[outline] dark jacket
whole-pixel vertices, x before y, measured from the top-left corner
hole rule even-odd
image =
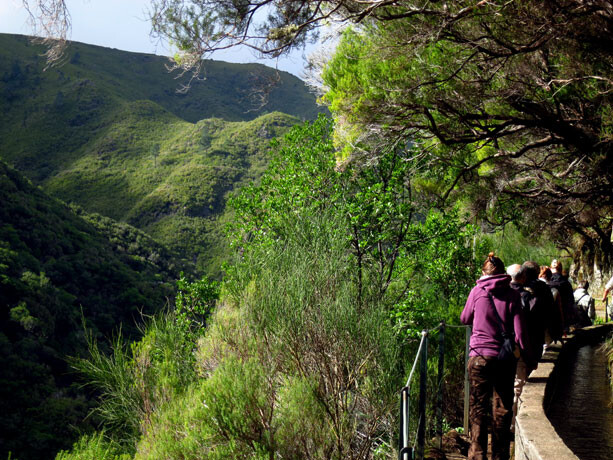
[[[554,273],[548,283],[549,286],[557,289],[560,293],[564,318],[564,329],[578,322],[578,316],[575,309],[574,302],[574,292],[571,284],[566,277],[559,273]]]
[[[543,346],[545,342],[545,331],[547,327],[547,317],[549,313],[549,309],[545,301],[537,295],[534,283],[530,286],[526,286],[514,283],[509,285],[520,294],[522,306],[522,310],[524,314],[530,346],[529,352],[522,355],[525,362],[529,369],[535,369],[542,354]],[[551,292],[547,286],[543,284],[546,292],[551,296]]]
[[[527,282],[524,287],[533,293],[534,298],[531,302],[530,309],[538,312],[539,317],[541,317],[545,325],[545,330],[548,330],[552,340],[556,341],[561,339],[563,332],[563,318],[559,309],[555,303],[551,288],[543,281],[537,279]],[[544,342],[544,335],[541,344],[541,346]]]

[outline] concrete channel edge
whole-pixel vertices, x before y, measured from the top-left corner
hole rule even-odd
[[[555,387],[557,378],[556,365],[562,355],[571,348],[601,340],[613,331],[613,322],[608,324],[592,326],[578,330],[573,334],[564,339],[563,345],[557,344],[550,346],[539,363],[538,368],[530,376],[523,390],[515,427],[515,460],[579,460],[577,456],[571,451],[560,437],[551,424],[545,413],[545,409],[552,391]]]

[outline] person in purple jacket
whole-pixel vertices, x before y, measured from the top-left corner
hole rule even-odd
[[[468,365],[470,384],[470,433],[471,443],[468,455],[469,460],[487,460],[488,427],[491,413],[492,417],[492,460],[508,460],[510,455],[511,425],[514,392],[514,381],[516,369],[516,359],[504,360],[498,359],[503,340],[501,329],[502,325],[507,333],[514,334],[515,342],[523,350],[529,350],[527,332],[521,306],[521,299],[519,293],[510,287],[511,278],[506,274],[504,263],[491,252],[482,266],[482,276],[471,291],[461,316],[461,321],[472,327]],[[498,314],[497,318],[494,307]]]

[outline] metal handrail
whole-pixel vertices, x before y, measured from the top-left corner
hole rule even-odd
[[[423,334],[422,335],[419,347],[417,352],[416,357],[414,362],[405,387],[409,388],[410,390],[410,384],[418,361],[422,351],[423,345],[427,336],[429,332],[428,330],[423,330],[421,334]]]
[[[409,407],[410,401],[409,399],[411,382],[419,359],[421,356],[424,344],[427,342],[428,330],[423,330],[419,347],[411,370],[405,386],[401,390],[400,425],[399,448],[399,460],[408,460],[412,459],[413,448],[408,446],[409,436]]]
[[[446,327],[466,329],[464,396],[464,424],[465,432],[468,432],[468,420],[469,386],[466,364],[468,360],[469,344],[472,327],[465,325],[447,325],[443,320],[436,328],[422,330],[421,338],[417,353],[406,384],[400,391],[400,427],[398,450],[398,460],[413,460],[414,450],[418,460],[423,459],[425,438],[425,412],[428,335],[433,332],[440,331],[439,342],[439,374],[437,406],[437,433],[439,449],[442,447],[442,391],[444,367],[444,336]],[[413,377],[418,363],[421,358],[420,383],[419,410],[418,427],[413,446],[409,446],[409,422],[410,390]]]

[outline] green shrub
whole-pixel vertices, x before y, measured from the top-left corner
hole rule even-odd
[[[171,314],[167,314],[150,318],[144,328],[143,338],[128,348],[119,336],[114,342],[112,352],[109,356],[102,352],[94,341],[90,340],[88,359],[78,359],[73,361],[74,367],[84,375],[88,386],[92,387],[98,395],[98,405],[95,410],[111,437],[123,445],[134,447],[142,433],[147,431],[153,414],[174,397],[181,394],[196,377],[194,366],[193,344]]]
[[[355,302],[357,286],[348,272],[351,266],[344,236],[338,233],[338,221],[328,215],[294,222],[292,231],[298,237],[281,245],[262,246],[250,251],[234,273],[234,282],[222,305],[213,316],[206,336],[199,339],[196,361],[201,378],[152,414],[151,422],[137,446],[137,459],[183,458],[188,459],[264,458],[315,459],[367,458],[390,437],[397,390],[401,385],[402,371],[397,354],[396,336],[384,304]]]
[[[321,117],[316,122],[297,127],[273,145],[271,163],[260,184],[245,188],[230,202],[236,212],[234,243],[242,252],[242,262],[230,269],[226,286],[234,302],[250,312],[250,322],[269,345],[277,344],[279,355],[290,354],[287,358],[304,379],[314,378],[318,389],[327,388],[319,396],[320,401],[344,416],[328,422],[334,427],[336,439],[351,444],[349,432],[361,431],[363,420],[340,407],[354,397],[364,405],[365,420],[378,414],[380,423],[372,432],[372,449],[382,455],[388,451],[381,445],[392,440],[382,432],[396,417],[385,409],[403,384],[401,376],[416,352],[421,330],[436,327],[442,319],[455,325],[477,273],[472,244],[476,230],[463,222],[456,209],[434,210],[426,204],[427,194],[411,184],[420,179],[420,171],[427,167],[410,145],[399,145],[382,152],[367,167],[353,158],[339,166],[332,138],[332,122]],[[449,341],[447,347],[447,397],[451,402],[453,393],[462,385],[463,335]],[[348,369],[360,369],[361,375],[354,382],[324,370],[338,367]],[[358,382],[361,393],[334,393],[333,389]],[[448,419],[458,418],[458,407],[449,404]],[[344,450],[335,446],[335,456]]]
[[[193,459],[210,459],[247,458],[251,459],[264,458],[263,452],[270,452],[271,432],[271,414],[273,406],[269,400],[272,394],[267,391],[266,379],[267,373],[256,360],[252,359],[243,362],[235,358],[227,358],[216,370],[211,377],[195,385],[183,396],[175,399],[171,405],[157,413],[152,426],[139,445],[135,459],[151,460],[172,458]]]
[[[279,412],[291,415],[297,408],[291,404],[306,400],[314,419],[308,419],[303,430],[280,422],[279,437],[275,443],[277,451],[291,453],[292,458],[342,458],[353,455],[366,455],[384,439],[390,438],[386,428],[391,421],[390,412],[395,405],[396,390],[401,386],[402,368],[399,364],[396,338],[385,304],[373,301],[366,303],[357,302],[358,288],[350,272],[353,267],[345,236],[339,230],[339,221],[327,214],[286,224],[294,238],[281,244],[253,248],[235,274],[235,280],[241,287],[235,291],[233,301],[246,310],[253,333],[262,343],[259,357],[273,363],[272,368],[282,370],[283,380],[292,383],[276,392],[284,395],[283,403],[277,395],[276,402]],[[316,450],[308,451],[307,445]]]
[[[122,449],[115,443],[109,439],[102,433],[97,433],[92,435],[84,436],[75,443],[71,451],[60,451],[55,458],[55,460],[131,460],[132,456],[122,452]]]
[[[177,324],[190,338],[195,339],[198,335],[202,333],[216,301],[219,297],[219,282],[211,281],[205,277],[199,280],[192,282],[188,281],[182,272],[177,284],[177,292],[175,300],[175,315]]]

